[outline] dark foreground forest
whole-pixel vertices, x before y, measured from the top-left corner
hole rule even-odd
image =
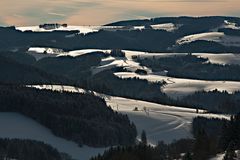
[[[67,155],[60,153],[55,149],[48,145],[41,142],[30,140],[9,139],[0,139],[0,160],[14,160],[12,159],[21,160],[70,160],[70,159]]]
[[[173,160],[177,159],[188,160],[208,160],[213,157],[218,153],[223,153],[226,151],[224,158],[224,160],[234,160],[238,159],[235,151],[240,149],[240,114],[236,115],[237,116],[232,116],[230,121],[222,119],[211,119],[200,117],[194,118],[192,126],[192,132],[194,136],[194,139],[183,139],[175,141],[169,144],[166,144],[160,141],[156,147],[149,146],[145,143],[141,143],[133,146],[123,147],[119,147],[111,148],[102,155],[95,156],[90,160]]]
[[[50,129],[56,135],[76,142],[80,145],[84,144],[86,145],[98,147],[117,145],[127,145],[135,143],[136,131],[135,125],[130,122],[127,116],[114,112],[111,108],[107,106],[105,100],[90,94],[84,94],[52,91],[48,90],[40,90],[32,88],[19,87],[15,86],[0,86],[0,112],[18,112],[35,120]]]

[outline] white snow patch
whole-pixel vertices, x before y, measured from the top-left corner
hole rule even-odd
[[[229,21],[227,20],[225,20],[224,23],[224,27],[222,28],[228,28],[238,30],[240,29],[239,25],[238,27],[237,24]]]
[[[194,53],[191,55],[196,55],[196,56],[204,58],[208,58],[209,60],[209,62],[217,64],[223,64],[223,65],[227,64],[231,64],[240,65],[240,54],[226,53],[219,54],[209,53]]]
[[[239,47],[240,45],[240,37],[238,36],[232,36],[226,35],[222,32],[208,32],[206,33],[202,33],[190,35],[184,37],[176,41],[177,46],[178,45],[181,45],[192,42],[199,40],[210,41],[216,42],[226,46],[235,46]]]
[[[58,55],[63,53],[64,51],[62,49],[52,48],[36,47],[31,47],[29,48],[27,53],[33,56],[37,61],[43,58],[48,57],[56,57]]]
[[[177,44],[181,45],[183,44],[192,42],[198,40],[214,41],[219,41],[220,38],[224,37],[224,33],[220,32],[209,32],[207,33],[203,33],[195,34],[187,36],[184,37],[178,40],[177,39]]]
[[[134,28],[133,26],[134,30],[141,30],[145,29],[145,26],[134,26]]]
[[[100,28],[100,26],[75,26],[61,27],[54,29],[49,29],[39,28],[39,26],[29,26],[25,27],[16,27],[16,29],[24,32],[25,31],[41,32],[45,32],[60,31],[79,31],[79,33],[84,34],[86,34],[94,32],[98,32]]]
[[[138,69],[140,69],[144,70],[148,73],[152,73],[152,70],[144,66],[142,66],[137,62],[135,62],[132,58],[132,56],[138,54],[138,52],[131,51],[125,50],[122,51],[125,52],[125,57],[114,57],[110,56],[102,59],[100,66],[95,67],[92,69],[92,73],[95,74],[101,72],[105,70],[111,69],[117,67],[123,67],[129,71],[134,72]],[[111,52],[109,49],[109,53]]]
[[[1,111],[0,116],[0,128],[2,128],[0,135],[1,138],[6,138],[15,139],[13,138],[22,139],[29,139],[34,140],[41,141],[52,146],[58,150],[59,152],[63,152],[69,154],[73,158],[79,160],[88,160],[91,158],[90,157],[98,155],[99,153],[103,153],[106,148],[93,148],[85,146],[81,147],[79,147],[76,143],[57,137],[48,129],[33,120],[22,115],[17,113],[2,113]]]
[[[209,159],[210,160],[223,160],[223,159],[225,155],[225,153],[220,153],[222,154],[218,154],[214,157]]]
[[[152,28],[156,30],[164,30],[170,32],[174,31],[178,29],[179,28],[172,23],[165,23],[163,24],[159,24],[151,25]]]
[[[34,56],[36,60],[39,60],[46,57],[53,57],[66,56],[70,56],[74,57],[79,56],[90,53],[95,52],[102,52],[108,54],[112,51],[110,50],[94,49],[89,49],[75,50],[67,52],[65,52],[61,49],[53,48],[37,47],[30,47],[28,50],[28,52],[29,54]]]
[[[236,53],[237,54],[229,53],[217,53],[219,54],[211,53],[192,53],[192,55],[193,55],[204,58],[208,58],[209,60],[209,62],[219,64],[236,64],[240,65],[240,54]],[[179,56],[185,56],[189,54],[190,53],[154,53],[146,52],[136,51],[123,50],[126,54],[126,56],[128,59],[132,59],[132,57],[145,58],[161,58]]]
[[[79,56],[90,53],[95,52],[102,52],[108,54],[112,51],[111,50],[107,50],[97,49],[84,49],[80,50],[76,50],[63,53],[58,55],[59,56],[70,56],[74,57]]]
[[[63,52],[63,50],[62,49],[52,48],[37,47],[30,47],[28,50],[28,52],[40,53],[49,54],[59,54]]]

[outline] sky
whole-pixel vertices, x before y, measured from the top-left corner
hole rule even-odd
[[[44,23],[66,23],[70,25],[101,25],[121,20],[138,19],[172,16],[207,16],[214,15],[235,16],[240,17],[240,0],[0,0],[0,25],[3,26],[12,26],[10,25],[21,26],[38,25]]]

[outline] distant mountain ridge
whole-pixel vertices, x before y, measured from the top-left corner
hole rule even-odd
[[[1,37],[0,40],[1,50],[13,50],[25,48],[27,49],[31,46],[39,46],[57,48],[61,48],[65,50],[72,50],[90,48],[107,49],[111,49],[115,48],[119,49],[143,51],[154,52],[194,52],[231,53],[238,53],[240,49],[240,18],[234,17],[221,17],[216,16],[212,17],[170,17],[154,18],[147,20],[137,20],[121,21],[105,25],[108,26],[113,26],[107,28],[101,27],[96,31],[85,34],[80,34],[75,31],[59,30],[48,32],[39,32],[27,31],[23,32],[18,30],[14,27],[0,27],[0,33]],[[89,28],[85,27],[84,29],[93,29],[90,25]],[[180,41],[184,43],[179,44]]]

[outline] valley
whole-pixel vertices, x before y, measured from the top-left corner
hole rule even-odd
[[[235,152],[240,149],[238,135],[227,131],[232,129],[238,134],[240,90],[240,19],[236,17],[167,17],[141,20],[120,21],[100,26],[73,26],[65,24],[45,24],[37,26],[18,27],[0,27],[0,72],[0,127],[4,128],[0,133],[0,138],[32,140],[45,143],[56,149],[63,156],[58,160],[99,160],[103,156],[110,156],[124,152],[130,157],[139,152],[146,151],[153,154],[167,150],[163,155],[162,160],[167,157],[171,159],[182,159],[188,156],[193,157],[197,160],[207,160],[213,157],[221,159],[231,146],[233,140]],[[182,146],[185,142],[190,145],[188,149]],[[63,153],[71,156],[66,159]],[[216,131],[216,135],[211,134]]]

